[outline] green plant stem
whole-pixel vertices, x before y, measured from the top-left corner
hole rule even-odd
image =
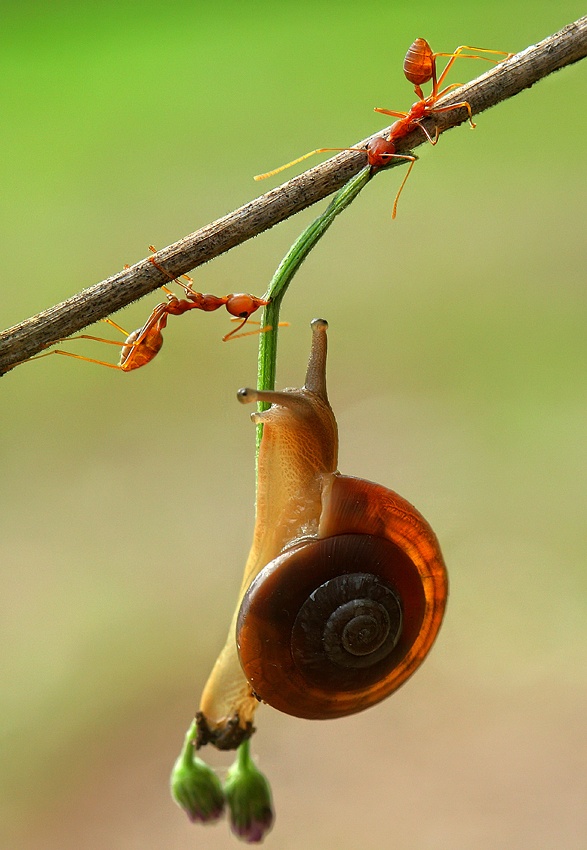
[[[239,746],[237,750],[237,756],[238,766],[241,771],[244,771],[248,769],[251,761],[250,754],[250,739],[245,739]]]
[[[270,299],[270,303],[265,307],[261,324],[272,328],[260,335],[258,362],[258,389],[271,390],[275,388],[278,331],[281,303],[291,281],[302,263],[338,215],[354,200],[370,179],[371,173],[370,167],[366,167],[344,185],[334,197],[324,212],[307,227],[291,247],[279,265],[263,298]],[[257,454],[262,434],[262,424],[257,426]],[[266,409],[269,405],[260,402],[259,410]]]
[[[194,748],[198,733],[197,724],[194,719],[185,737],[184,742],[180,755],[183,763],[188,768],[192,763],[194,755]]]

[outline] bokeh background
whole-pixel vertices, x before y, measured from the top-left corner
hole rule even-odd
[[[587,678],[585,281],[585,66],[576,64],[480,117],[474,134],[464,126],[444,135],[437,148],[423,147],[392,224],[389,213],[402,174],[395,169],[372,182],[307,260],[284,302],[278,380],[280,386],[300,384],[309,348],[309,319],[320,314],[330,321],[329,394],[341,428],[340,470],[387,484],[416,504],[438,532],[450,570],[452,594],[444,627],[427,664],[392,699],[361,715],[329,723],[310,723],[260,709],[253,751],[272,782],[278,819],[266,847],[431,849],[584,848],[587,831]],[[1,847],[11,850],[179,850],[235,847],[226,825],[193,827],[167,796],[168,775],[227,627],[252,531],[254,430],[234,391],[256,380],[256,339],[222,345],[228,314],[193,314],[169,321],[164,351],[149,368],[127,375],[57,356],[18,368],[1,380],[2,463],[1,556]],[[575,2],[464,2],[132,3],[4,2],[0,37],[2,324],[5,328],[146,256],[148,243],[163,247],[270,188],[254,184],[251,177],[319,145],[348,145],[386,125],[373,106],[407,109],[415,98],[402,73],[403,54],[417,35],[444,52],[462,43],[520,51],[584,13]],[[241,290],[261,294],[289,244],[318,212],[316,207],[195,272],[196,289],[222,294]],[[115,317],[127,329],[140,326],[159,297],[154,294]],[[78,340],[69,350],[115,360],[117,351]],[[462,61],[450,80],[470,80],[486,66]],[[232,757],[210,751],[208,758],[222,773]]]

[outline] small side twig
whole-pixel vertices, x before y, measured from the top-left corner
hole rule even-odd
[[[238,209],[156,253],[157,262],[174,278],[214,258],[337,191],[365,166],[365,155],[355,152],[343,152],[259,197]],[[132,266],[1,333],[0,338],[0,375],[57,341],[78,332],[88,325],[106,317],[169,281],[167,277],[146,258]],[[585,57],[587,53],[587,15],[535,45],[508,59],[477,79],[454,91],[440,102],[444,104],[469,101],[473,115],[519,93],[546,76]],[[467,120],[465,109],[441,113],[437,116],[439,131],[443,132]],[[405,153],[426,142],[424,134],[417,129],[398,143],[396,152]],[[351,146],[364,147],[387,131],[383,130]],[[395,159],[389,167],[398,165]]]

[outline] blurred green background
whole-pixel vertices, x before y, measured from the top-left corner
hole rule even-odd
[[[480,117],[474,134],[464,126],[444,135],[437,148],[423,147],[392,224],[389,213],[402,173],[393,169],[372,182],[307,260],[284,302],[278,384],[298,385],[305,371],[311,317],[326,316],[330,323],[329,394],[341,428],[340,470],[389,485],[418,506],[438,533],[450,571],[452,595],[439,641],[422,671],[391,699],[364,714],[330,723],[310,723],[261,709],[253,749],[273,785],[278,818],[267,847],[449,849],[585,847],[587,747],[585,448],[585,83],[585,64],[564,70]],[[195,313],[170,321],[163,353],[149,368],[127,375],[56,356],[16,369],[2,380],[1,643],[1,847],[19,850],[144,850],[235,847],[226,827],[192,827],[167,796],[168,775],[227,627],[252,531],[254,430],[234,391],[256,380],[256,339],[222,345],[228,315]],[[444,52],[464,43],[516,52],[584,14],[573,2],[269,3],[4,3],[0,34],[2,277],[1,326],[7,327],[142,258],[151,242],[161,248],[270,188],[251,178],[316,146],[352,144],[386,124],[371,108],[408,109],[415,96],[402,74],[403,53],[417,35]],[[195,272],[195,288],[218,294],[242,290],[261,294],[287,247],[317,213],[316,207]],[[115,317],[127,329],[140,326],[159,297],[155,294]],[[80,341],[69,349],[115,361],[117,351]],[[473,79],[485,66],[457,62],[451,81]],[[206,753],[222,772],[232,757]]]

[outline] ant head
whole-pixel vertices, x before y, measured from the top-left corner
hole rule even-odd
[[[245,293],[237,293],[229,296],[226,302],[226,308],[229,313],[237,318],[246,319],[250,317],[254,312],[267,303],[262,299],[255,297]]]
[[[385,136],[379,136],[369,144],[368,151],[368,157],[369,165],[373,167],[382,167],[389,164],[391,158],[395,153],[395,146],[394,141]]]

